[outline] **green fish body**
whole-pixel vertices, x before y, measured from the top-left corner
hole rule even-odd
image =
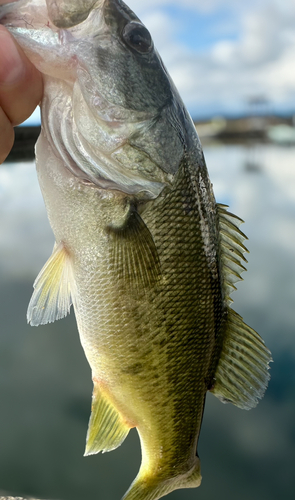
[[[263,395],[269,379],[268,367],[271,357],[261,338],[230,307],[229,295],[244,268],[245,237],[239,228],[241,220],[216,203],[198,138],[193,125],[153,46],[147,30],[122,1],[108,0],[99,3],[81,25],[62,29],[62,39],[68,53],[62,51],[60,31],[49,23],[48,33],[42,34],[41,22],[32,31],[13,26],[11,30],[36,64],[45,73],[45,94],[42,105],[42,131],[36,149],[38,177],[56,242],[52,255],[37,278],[28,311],[28,320],[33,325],[44,324],[65,317],[73,303],[82,345],[92,370],[94,388],[85,455],[113,450],[121,444],[131,428],[136,427],[141,441],[142,461],[139,473],[123,500],[156,500],[178,488],[197,487],[202,482],[197,448],[206,394],[209,390],[222,400],[246,409],[254,407]],[[99,19],[102,36],[96,51],[100,51],[100,71],[94,92],[90,54],[84,50],[86,28],[93,19]],[[36,46],[46,54],[49,39],[55,50],[55,59],[46,70],[44,61],[36,61]],[[67,56],[73,61],[73,53],[81,64],[58,75]],[[124,63],[111,66],[113,58],[124,56]],[[137,63],[131,94],[130,75]],[[121,42],[113,49],[114,38],[121,36]],[[40,20],[45,17],[40,0]],[[107,44],[105,32],[113,34]],[[25,1],[24,10],[33,3]],[[129,66],[128,78],[123,71]],[[116,90],[110,95],[111,83]],[[104,60],[104,54],[114,56]],[[62,18],[55,24],[62,26]]]

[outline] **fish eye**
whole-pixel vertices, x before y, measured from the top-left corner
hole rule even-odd
[[[137,22],[133,21],[125,25],[122,35],[124,40],[130,47],[138,52],[142,53],[146,53],[150,51],[153,46],[153,42],[150,34],[146,27]]]

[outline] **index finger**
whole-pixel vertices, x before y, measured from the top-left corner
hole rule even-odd
[[[18,125],[30,116],[42,98],[43,88],[42,76],[39,72],[29,60],[21,48],[6,29],[5,27],[0,25],[0,105],[13,126]]]

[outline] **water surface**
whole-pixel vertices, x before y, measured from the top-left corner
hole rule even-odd
[[[90,410],[91,386],[90,371],[80,345],[73,315],[54,324],[36,328],[27,325],[25,317],[34,279],[51,252],[54,243],[39,190],[33,162],[0,165],[0,401],[0,489],[15,493],[29,494],[42,498],[66,500],[119,500],[135,476],[140,464],[140,450],[136,432],[132,431],[122,446],[111,453],[83,458],[86,430]],[[295,484],[294,466],[295,462],[295,306],[295,149],[260,144],[251,149],[245,146],[212,144],[205,147],[205,154],[217,201],[230,205],[231,211],[247,221],[241,229],[249,236],[248,270],[233,297],[235,309],[260,333],[273,353],[272,378],[266,395],[257,408],[248,412],[221,403],[209,393],[206,406],[199,447],[203,479],[201,487],[196,490],[180,490],[168,496],[172,500],[262,500],[293,499]]]

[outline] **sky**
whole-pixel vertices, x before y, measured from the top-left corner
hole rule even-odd
[[[264,112],[272,112],[288,114],[295,112],[295,0],[216,0],[145,0],[128,0],[127,4],[140,17],[152,34],[156,46],[193,118],[198,119],[221,115],[240,115],[253,109],[248,100],[263,98],[268,102],[255,108]]]

